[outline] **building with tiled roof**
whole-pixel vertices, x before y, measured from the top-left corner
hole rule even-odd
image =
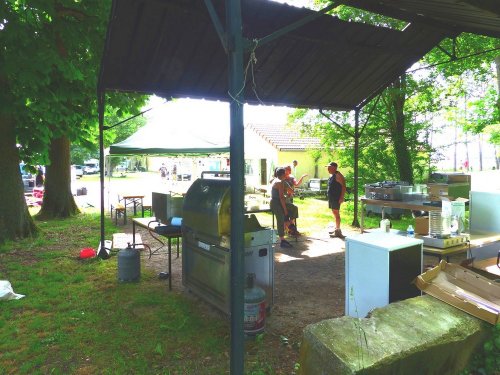
[[[321,144],[319,139],[315,137],[304,136],[298,129],[286,124],[247,124],[245,128],[256,133],[279,151],[304,151],[308,149],[321,149]]]
[[[273,175],[275,167],[290,165],[293,160],[298,160],[298,165],[294,173],[298,179],[304,174],[308,175],[303,182],[305,187],[310,178],[325,178],[329,176],[325,165],[330,161],[318,138],[305,136],[298,129],[286,124],[258,124],[250,123],[245,125],[245,159],[246,169],[245,173],[247,186],[261,187],[268,184]]]

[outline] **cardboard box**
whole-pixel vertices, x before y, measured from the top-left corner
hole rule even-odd
[[[450,183],[469,182],[470,184],[471,180],[471,176],[467,174],[449,174],[448,177],[448,182]]]
[[[417,234],[424,235],[428,235],[429,231],[429,217],[427,216],[424,216],[420,217],[416,217],[415,220],[415,233]]]
[[[415,280],[415,284],[419,289],[428,294],[463,311],[492,324],[498,324],[500,321],[500,284],[495,283],[479,274],[468,269],[455,264],[448,263],[442,259],[439,265],[420,275]]]

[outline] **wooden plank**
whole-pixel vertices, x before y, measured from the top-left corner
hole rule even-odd
[[[132,244],[133,242],[133,238],[132,233],[114,233],[113,236],[113,242],[112,249],[114,250],[118,250],[123,249],[127,247],[128,243]],[[145,248],[142,244],[142,239],[140,234],[136,233],[135,236],[136,246],[135,248],[139,250],[143,250]]]

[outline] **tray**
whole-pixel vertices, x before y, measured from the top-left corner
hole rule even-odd
[[[500,322],[500,284],[486,278],[466,268],[442,260],[439,265],[420,275],[415,279],[415,283],[418,288],[424,292],[463,311],[492,324],[496,324]]]

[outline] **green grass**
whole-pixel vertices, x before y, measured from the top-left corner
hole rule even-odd
[[[227,372],[228,330],[227,321],[210,317],[200,305],[178,293],[166,293],[164,282],[160,282],[155,275],[143,269],[140,283],[117,283],[117,266],[116,257],[106,260],[95,259],[83,261],[77,259],[80,249],[98,243],[99,219],[98,215],[80,215],[71,219],[37,223],[41,230],[40,238],[3,245],[0,252],[0,278],[11,281],[15,292],[25,294],[26,298],[0,302],[0,373],[13,374],[79,373],[122,374],[128,373],[141,374],[157,373],[168,374],[219,374]],[[108,233],[114,231],[110,225]]]

